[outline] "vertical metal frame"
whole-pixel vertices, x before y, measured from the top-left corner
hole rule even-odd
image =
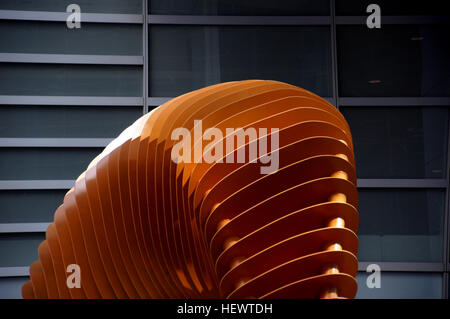
[[[330,6],[331,26],[330,30],[331,38],[332,72],[333,95],[335,107],[339,109],[339,96],[338,75],[338,71],[337,50],[337,46],[336,25],[335,4],[335,0],[330,0]]]
[[[443,257],[444,267],[442,291],[442,297],[448,299],[449,297],[449,285],[450,257],[450,216],[449,212],[450,206],[450,176],[449,178],[450,170],[450,116],[448,120],[447,143],[447,156],[446,177],[447,185],[446,192],[445,207],[444,224],[444,228]]]
[[[143,41],[142,45],[143,63],[143,92],[142,90],[143,98],[143,114],[145,114],[149,111],[148,98],[149,94],[148,89],[149,85],[148,84],[149,79],[148,66],[148,8],[148,0],[142,0],[143,27]]]

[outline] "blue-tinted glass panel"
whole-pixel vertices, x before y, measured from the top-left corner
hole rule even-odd
[[[358,210],[360,215],[358,232],[359,244],[358,259],[362,261],[411,262],[442,262],[444,223],[445,189],[435,189],[431,190],[417,189],[359,189],[359,206]]]
[[[55,210],[62,204],[64,196],[67,190],[2,190],[0,193],[0,223],[35,223],[52,222]]]
[[[25,284],[29,279],[28,275],[27,277],[0,277],[0,299],[22,299],[21,289],[24,283]]]
[[[30,64],[0,63],[0,95],[44,95],[69,96],[142,96],[142,70],[141,66],[83,65],[41,64]]]
[[[159,25],[149,27],[149,58],[150,96],[161,97],[170,97],[216,83],[238,80],[257,79],[277,80],[297,85],[314,92],[324,97],[332,96],[330,33],[329,27],[269,26],[181,26]]]
[[[424,107],[344,107],[340,109],[349,123],[354,141],[357,174],[359,178],[445,178],[446,174],[448,130],[448,107],[439,107],[428,106]]]
[[[19,234],[13,233],[15,234],[0,234],[0,267],[18,267],[29,266],[38,259],[38,246],[45,238],[45,233],[27,233]]]
[[[85,171],[89,163],[103,150],[99,148],[0,148],[0,180],[60,180],[69,180],[76,179],[81,173]]]
[[[25,106],[0,106],[0,137],[57,137],[61,138],[65,137],[72,138],[113,138],[117,136],[127,127],[143,114],[142,107],[136,106]]]
[[[356,278],[358,282],[358,291],[356,297],[358,299],[438,299],[442,298],[442,275],[439,273],[412,273],[384,272],[381,268],[381,288],[368,288],[366,283],[368,276],[372,273],[360,272],[358,273]]]
[[[142,25],[120,24],[88,23],[83,23],[82,27],[76,30],[67,28],[66,22],[50,22],[20,21],[2,20],[0,23],[0,52],[5,53],[33,53],[66,54],[105,55],[142,55]]]

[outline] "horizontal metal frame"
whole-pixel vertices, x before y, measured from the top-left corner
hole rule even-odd
[[[117,97],[113,96],[107,97],[75,96],[43,96],[9,95],[0,95],[0,105],[41,105],[50,106],[54,105],[71,106],[143,106],[143,97]]]
[[[358,262],[358,271],[366,272],[367,266],[371,264],[376,264],[380,266],[381,271],[398,272],[444,272],[444,263],[412,262],[378,262]]]
[[[360,188],[444,188],[448,187],[446,179],[363,179],[357,178],[357,187]]]
[[[107,65],[143,65],[143,56],[110,55],[83,55],[61,54],[45,54],[11,53],[0,53],[0,62],[17,63],[35,63],[58,64],[84,64]]]
[[[114,139],[110,138],[0,138],[0,148],[3,147],[104,147],[110,143]]]
[[[196,16],[190,15],[156,15],[148,14],[148,24],[180,24],[203,25],[331,25],[331,16],[212,16],[200,15]],[[48,21],[54,21],[65,22],[71,13],[61,12],[37,11],[0,10],[0,20],[7,20]],[[144,17],[140,14],[82,13],[81,16],[81,22],[94,23],[116,23],[139,24],[144,23]],[[383,15],[381,19],[382,24],[450,24],[448,16],[387,16]],[[336,16],[336,24],[340,25],[345,24],[349,25],[354,24],[366,24],[367,16]]]
[[[397,262],[372,262],[374,263],[380,266],[382,273],[383,271],[390,272],[418,272],[443,273],[443,265],[439,263],[419,263]],[[0,277],[22,277],[29,276],[29,266],[25,267],[0,267]],[[368,265],[373,263],[371,262],[359,262],[358,267],[358,272],[366,273],[367,264]]]
[[[148,17],[148,24],[164,24],[199,25],[331,25],[332,20],[330,16],[214,16],[200,15],[196,16],[192,15],[150,15]],[[397,25],[420,24],[449,24],[450,20],[448,16],[388,16],[382,15],[381,20],[381,24]],[[336,16],[336,25],[365,25],[368,16]]]
[[[46,190],[69,189],[74,186],[76,180],[2,180],[0,183],[0,190]]]
[[[0,267],[0,277],[28,277],[29,275],[29,266],[25,267]]]
[[[443,106],[450,106],[450,97],[339,97],[339,106],[424,106],[428,105]]]
[[[357,179],[357,185],[359,189],[364,188],[422,188],[426,189],[433,188],[447,188],[447,183],[445,179]],[[33,189],[69,189],[75,184],[75,180],[4,180],[0,182],[0,190],[4,190]],[[60,147],[66,147],[65,145]]]
[[[4,10],[0,10],[0,20],[16,20],[39,21],[48,21],[65,22],[71,13],[61,12],[35,11]],[[115,23],[138,24],[143,24],[143,18],[142,14],[114,14],[92,13],[85,13],[81,12],[81,23],[85,22],[88,23]]]
[[[148,105],[151,106],[158,106],[165,103],[170,100],[174,98],[172,97],[148,97]],[[324,99],[331,103],[331,104],[335,105],[335,99],[331,97],[325,97]]]
[[[381,16],[381,25],[385,24],[394,25],[422,24],[446,24],[450,23],[450,17],[446,16],[387,16],[382,13]],[[336,24],[341,25],[365,25],[367,20],[368,15],[366,16],[336,16]]]
[[[148,24],[171,24],[194,25],[331,25],[331,16],[226,16],[184,15],[148,15]]]
[[[40,233],[45,232],[50,224],[51,223],[0,223],[0,233],[30,233],[28,232],[36,233],[36,232]]]
[[[79,96],[37,96],[15,95],[0,95],[0,104],[15,105],[76,105],[85,106],[97,105],[114,106],[118,105],[129,106],[143,106],[143,98],[139,97],[101,97]],[[339,98],[339,106],[424,106],[428,105],[443,106],[450,106],[450,97],[372,97],[366,97],[342,98]],[[172,97],[148,97],[148,103],[152,106],[158,106],[172,99]],[[334,98],[326,97],[327,102],[334,104]]]

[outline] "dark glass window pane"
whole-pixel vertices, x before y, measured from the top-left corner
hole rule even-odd
[[[61,22],[10,21],[4,20],[0,22],[0,52],[11,53],[39,53],[62,54],[111,55],[142,55],[142,25],[123,24],[83,23],[82,28],[74,30],[67,28],[66,23]]]
[[[24,283],[25,284],[29,279],[28,275],[27,277],[0,277],[0,299],[22,299],[21,289]]]
[[[52,222],[55,210],[62,204],[64,196],[67,190],[6,190],[4,191],[0,191],[0,223],[33,223]]]
[[[150,96],[170,97],[216,83],[236,80],[255,79],[277,80],[300,86],[324,97],[332,96],[331,87],[330,33],[328,27],[322,27],[236,26],[151,26],[149,30],[149,52]]]
[[[358,259],[362,261],[411,262],[442,262],[443,241],[444,206],[445,191],[437,189],[433,190],[415,189],[359,189],[359,210],[360,217],[358,233],[359,243]]]
[[[448,107],[436,107],[428,106],[423,107],[346,107],[341,109],[351,128],[355,149],[357,176],[361,178],[446,178],[448,120]]]
[[[57,137],[104,138],[113,138],[117,136],[127,127],[143,114],[142,107],[136,106],[129,107],[125,106],[79,106],[0,106],[0,137]]]
[[[17,234],[0,234],[0,267],[18,267],[29,266],[38,259],[38,246],[45,238],[45,233],[31,233]]]
[[[174,15],[246,15],[250,16],[254,15],[269,16],[287,16],[322,15],[329,15],[330,9],[329,0],[281,0],[277,1],[263,0],[253,1],[255,0],[162,0],[149,0],[149,14]]]
[[[76,179],[86,169],[88,165],[102,150],[98,148],[2,148],[0,151],[0,180],[31,180],[35,179],[62,180],[67,180]]]
[[[142,96],[142,68],[137,66],[87,65],[28,64],[0,63],[0,95],[32,95],[85,96]]]
[[[373,3],[379,5],[381,10],[381,16],[393,15],[394,16],[433,16],[446,15],[446,2],[439,0],[432,0],[424,4],[423,0],[379,0],[375,1],[371,0],[336,0],[336,15],[348,15],[352,16],[357,15],[366,16],[370,15],[366,11],[368,5]]]
[[[30,277],[26,276],[27,277],[0,277],[0,299],[22,299],[22,287],[29,279],[30,281]]]
[[[450,96],[450,43],[447,39],[450,31],[450,25],[384,25],[379,29],[370,29],[363,25],[358,26],[339,26],[337,37],[338,44],[339,78],[340,96],[360,96],[379,97],[408,96]]]
[[[358,284],[358,291],[356,297],[358,299],[438,299],[442,298],[442,274],[438,273],[411,273],[407,272],[403,273],[399,272],[384,272],[381,268],[381,288],[368,288],[366,282],[368,276],[372,273],[359,272],[356,277]]]
[[[71,0],[41,0],[37,1],[23,0],[0,0],[0,10],[13,10],[36,11],[66,12],[66,9],[69,4],[75,3],[79,5],[82,13],[84,12],[89,13],[108,13],[137,14],[142,14],[142,0],[79,0],[75,1]]]

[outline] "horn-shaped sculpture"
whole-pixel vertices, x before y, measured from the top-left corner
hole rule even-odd
[[[301,88],[274,81],[250,80],[218,84],[188,93],[173,99],[143,116],[107,146],[79,177],[58,208],[38,250],[40,259],[30,266],[30,280],[22,288],[23,297],[28,298],[354,298],[357,288],[356,280],[358,240],[356,234],[358,222],[356,179],[352,139],[348,124],[340,112],[324,99]],[[177,128],[184,128],[194,138],[184,146],[204,148],[205,139],[194,132],[200,119],[204,130],[215,128],[225,133],[209,142],[222,148],[214,148],[216,161],[180,160],[197,156],[184,147],[174,161],[173,150],[180,145],[173,132]],[[267,135],[244,135],[245,142],[226,149],[227,128],[240,128],[244,131],[266,129]],[[69,289],[70,267],[73,263],[79,267],[80,285]],[[252,160],[227,162],[242,150],[249,160],[252,147],[258,146],[259,154]],[[261,168],[268,165],[269,154],[278,161],[276,169],[269,174],[261,174]],[[262,152],[263,141],[268,143]]]

